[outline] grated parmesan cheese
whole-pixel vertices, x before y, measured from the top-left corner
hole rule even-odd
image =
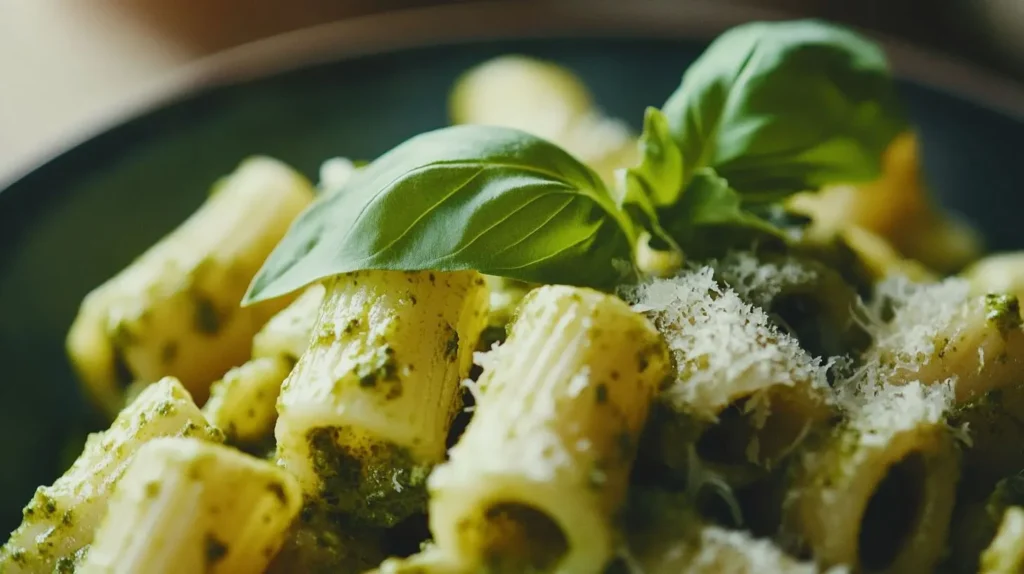
[[[817,279],[817,273],[793,258],[785,258],[779,263],[763,261],[750,251],[731,251],[722,259],[709,261],[708,265],[714,270],[715,274],[723,280],[745,300],[759,307],[767,307],[779,295],[791,286],[807,284]]]
[[[699,549],[686,570],[688,574],[757,574],[766,573],[789,574],[817,574],[822,571],[812,563],[800,562],[785,553],[769,540],[754,538],[745,532],[725,529],[715,526],[707,526],[701,530]],[[850,571],[845,567],[832,567],[822,574],[843,574]]]
[[[647,315],[663,335],[677,364],[677,379],[662,396],[674,410],[714,420],[718,412],[736,399],[776,385],[790,386],[807,383],[822,390],[829,389],[826,374],[829,366],[802,349],[796,339],[777,330],[763,310],[744,301],[736,291],[717,284],[712,267],[701,267],[668,279],[658,279],[646,284],[625,289],[622,295],[634,305],[633,309]]]

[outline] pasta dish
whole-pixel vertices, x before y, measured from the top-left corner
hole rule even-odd
[[[55,483],[38,488],[0,554],[0,573],[150,573],[599,574],[1024,573],[1024,346],[1019,296],[1024,293],[1024,253],[985,254],[977,231],[930,200],[917,137],[903,110],[882,49],[864,37],[830,23],[803,21],[746,24],[722,34],[686,72],[664,105],[644,110],[641,131],[601,110],[580,78],[554,63],[519,55],[500,56],[466,71],[450,91],[452,126],[414,136],[374,160],[327,158],[315,183],[277,159],[251,156],[218,182],[190,218],[84,299],[67,337],[67,352],[89,397],[110,420]]]

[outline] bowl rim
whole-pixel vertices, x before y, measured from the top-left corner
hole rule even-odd
[[[0,172],[0,194],[59,160],[65,154],[122,125],[138,121],[167,106],[215,89],[322,64],[437,45],[452,45],[499,40],[573,38],[710,40],[730,27],[753,20],[782,20],[802,17],[782,10],[720,3],[713,0],[648,0],[629,4],[616,0],[457,0],[453,3],[389,10],[306,27],[246,43],[200,58],[137,88],[108,103],[106,110],[71,126],[4,173]],[[1024,85],[1014,80],[974,66],[964,60],[921,47],[887,34],[858,30],[879,43],[887,53],[895,76],[1000,112],[1009,118],[1024,121]]]

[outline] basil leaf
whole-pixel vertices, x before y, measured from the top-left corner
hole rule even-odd
[[[740,25],[720,36],[685,73],[681,84],[662,108],[682,156],[687,181],[701,167],[712,167],[748,201],[771,201],[795,192],[819,189],[822,185],[870,180],[881,174],[881,156],[893,138],[907,127],[883,51],[870,41],[845,28],[813,20]]]
[[[620,209],[599,178],[592,170],[555,145],[515,129],[464,124],[412,137],[356,173],[338,193],[322,196],[298,218],[255,277],[244,302],[249,303],[283,295],[326,277],[364,269],[449,271],[474,269],[483,273],[539,283],[557,283],[598,287],[610,286],[622,279],[623,261],[631,263],[636,236],[632,221]]]
[[[688,257],[703,258],[716,255],[732,247],[748,247],[755,240],[786,240],[785,231],[772,223],[759,217],[744,207],[742,195],[730,187],[729,183],[709,168],[701,168],[694,174],[678,202],[659,211],[659,218],[665,225],[666,231],[685,251]]]
[[[641,156],[641,164],[629,170],[632,178],[642,181],[652,205],[667,206],[675,202],[682,192],[683,178],[683,159],[681,151],[673,140],[668,121],[662,112],[656,108],[648,107],[645,112],[643,131],[639,141]]]

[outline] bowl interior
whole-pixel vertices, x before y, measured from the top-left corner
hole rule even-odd
[[[552,59],[579,73],[591,86],[601,107],[639,127],[645,105],[660,105],[677,84],[682,71],[700,52],[704,44],[692,41],[567,39],[481,43],[410,50],[325,64],[228,87],[207,90],[122,125],[57,158],[0,193],[0,445],[4,453],[0,475],[0,532],[17,526],[22,508],[37,485],[51,483],[82,446],[75,438],[103,425],[84,403],[65,356],[63,339],[84,294],[121,269],[201,204],[211,183],[251,154],[275,155],[314,178],[321,160],[334,155],[371,159],[409,136],[447,124],[446,95],[457,75],[468,67],[495,55],[516,52]],[[940,201],[981,225],[994,249],[1024,247],[1020,218],[1024,172],[1024,122],[926,86],[901,83],[908,107],[921,133],[927,174]]]

